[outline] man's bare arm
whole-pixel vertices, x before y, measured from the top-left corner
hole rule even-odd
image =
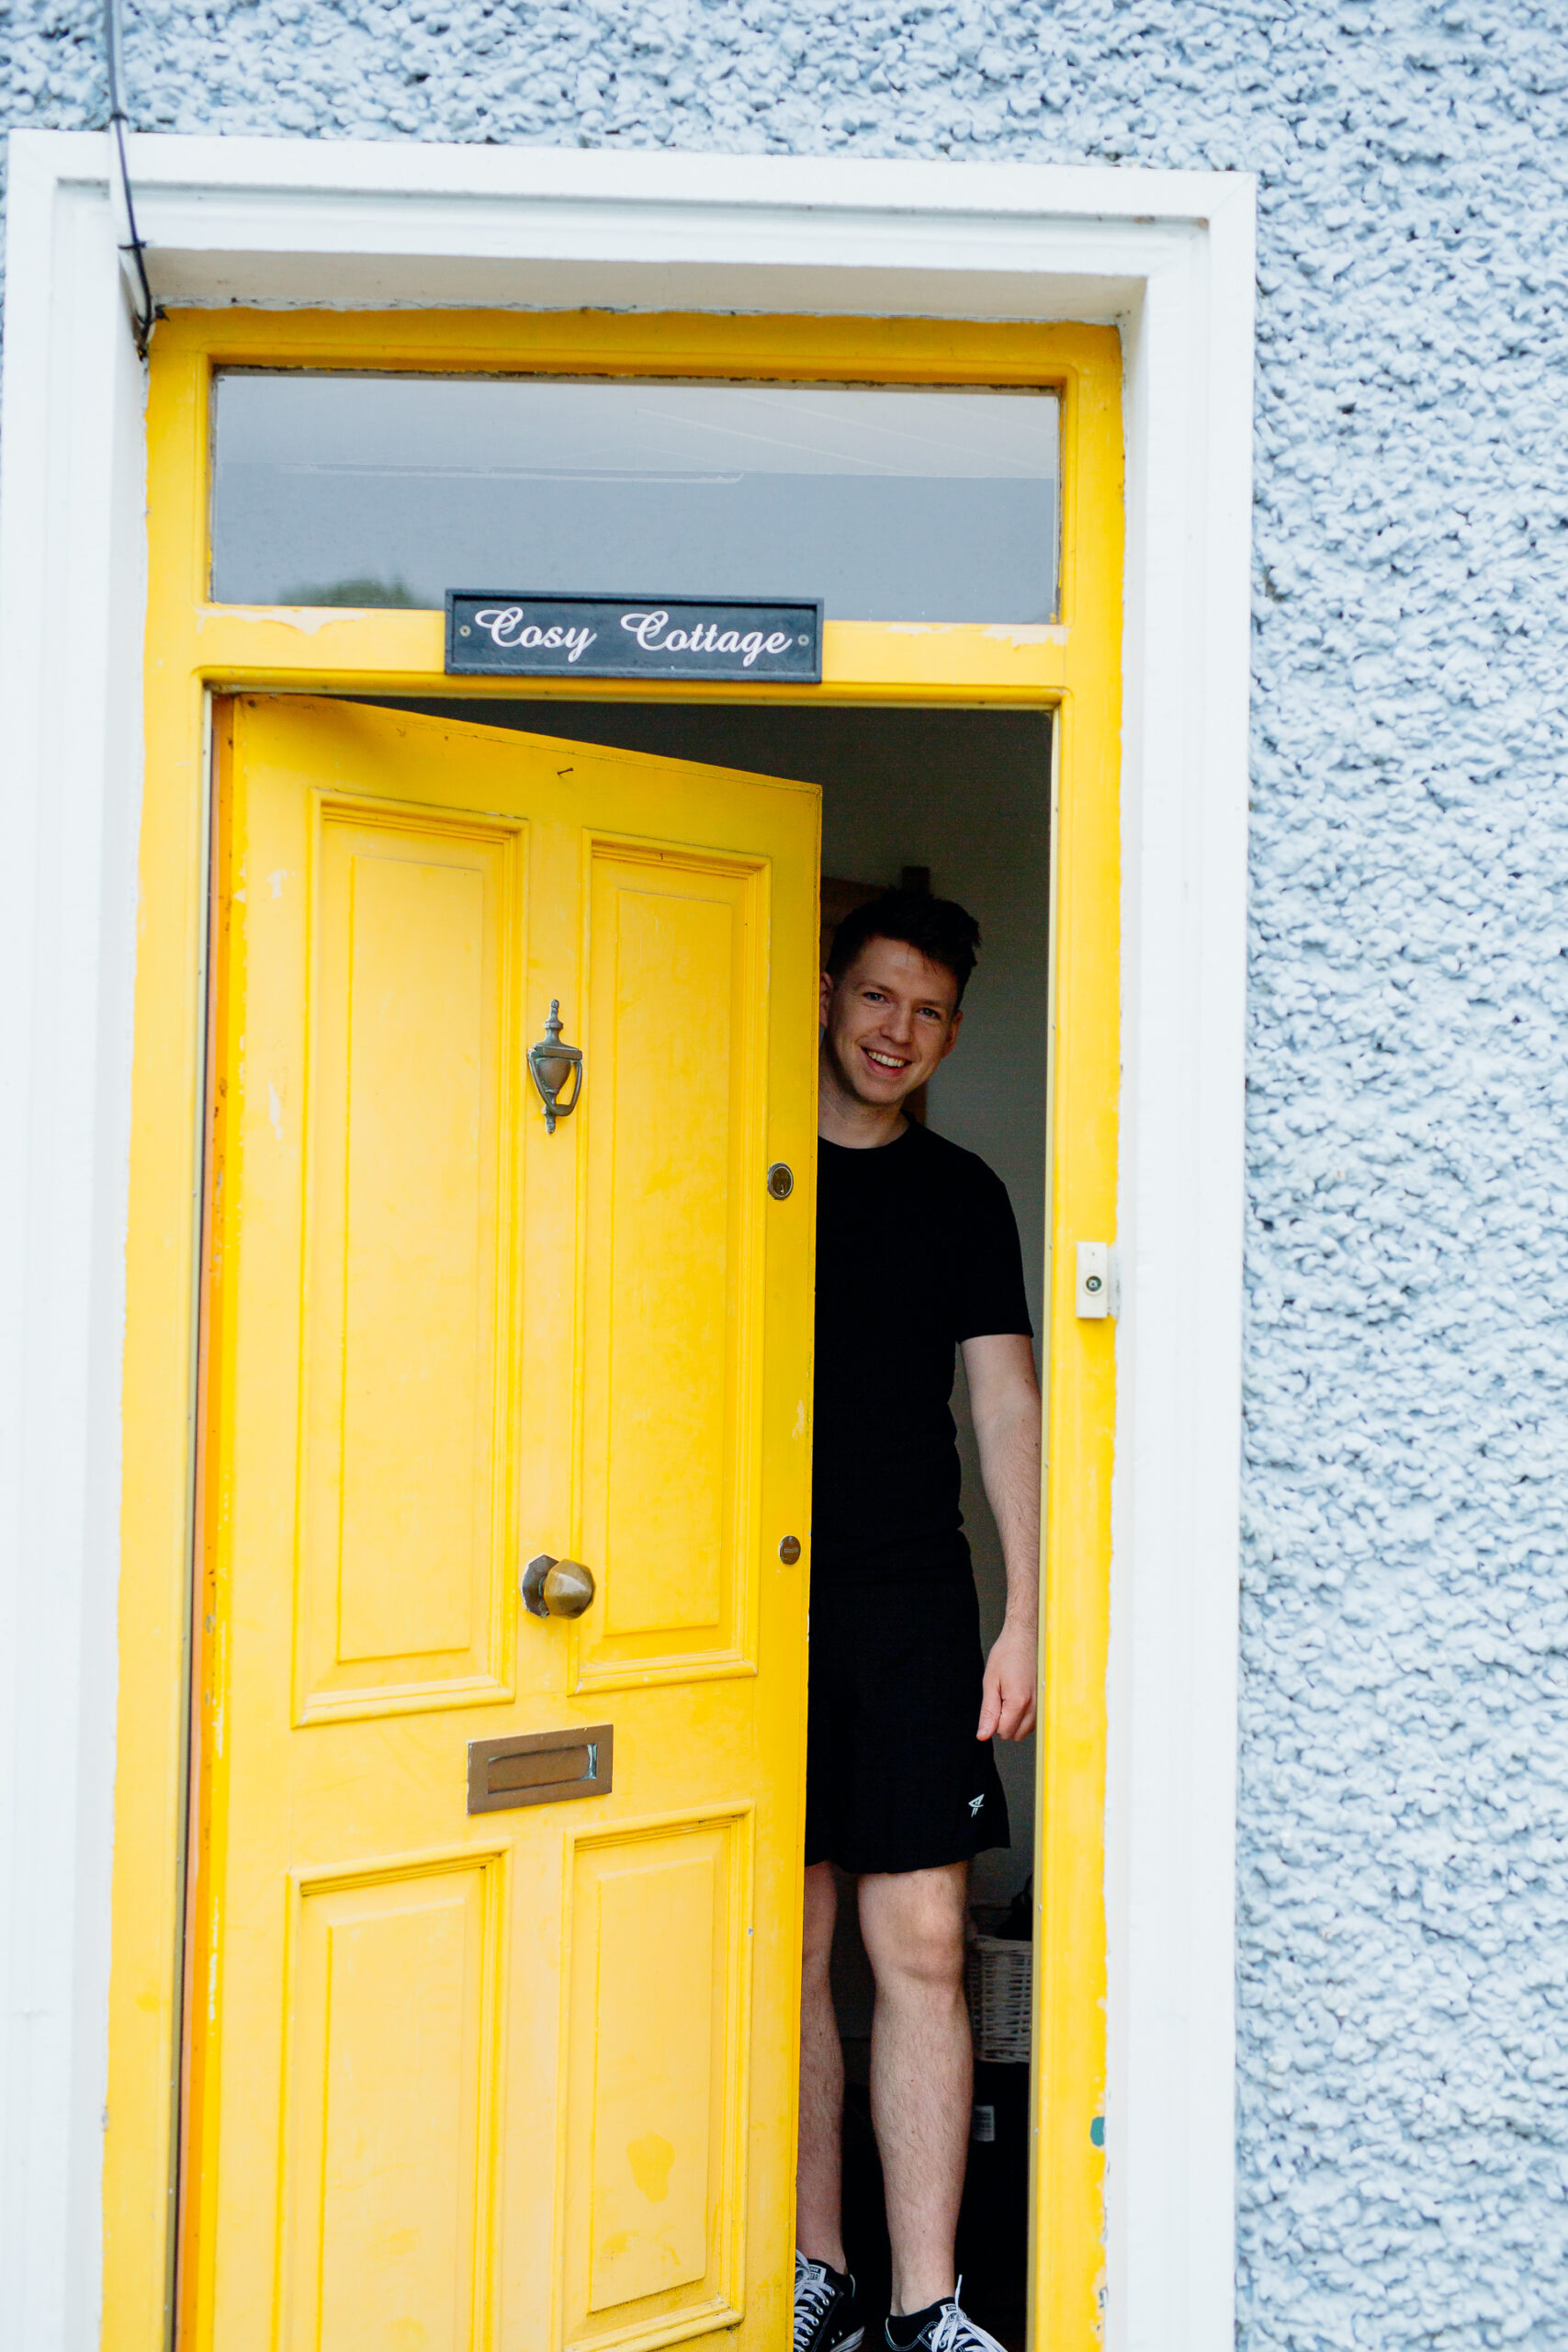
[[[1004,1623],[987,1662],[978,1737],[1022,1738],[1034,1727],[1037,1689],[1041,1403],[1031,1340],[1020,1334],[977,1337],[963,1342],[963,1353],[986,1493],[1000,1536],[1006,1567],[1008,1597]]]

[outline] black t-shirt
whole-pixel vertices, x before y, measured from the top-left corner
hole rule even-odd
[[[1031,1332],[1016,1223],[1004,1184],[978,1157],[912,1124],[890,1145],[859,1150],[819,1141],[816,1333],[813,1558],[823,1577],[961,1570],[969,1564],[960,1506],[961,1474],[951,1404],[957,1343],[977,1336]]]

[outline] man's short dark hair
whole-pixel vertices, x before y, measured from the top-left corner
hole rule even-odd
[[[957,1002],[961,1002],[981,944],[977,921],[955,901],[899,890],[891,891],[850,911],[839,924],[828,961],[828,974],[836,982],[842,978],[870,940],[884,939],[910,946],[928,960],[951,972],[957,984]]]

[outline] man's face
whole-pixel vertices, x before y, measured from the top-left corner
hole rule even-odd
[[[897,1106],[927,1080],[954,1044],[962,1015],[957,1009],[958,984],[953,974],[904,943],[873,937],[837,983],[822,975],[821,1017],[827,1053],[844,1091],[869,1107]]]

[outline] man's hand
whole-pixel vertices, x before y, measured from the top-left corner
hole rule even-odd
[[[995,1736],[1010,1740],[1023,1739],[1034,1727],[1036,1718],[1037,1639],[1034,1627],[1005,1622],[986,1664],[982,1704],[976,1736],[982,1742]]]
[[[1041,1432],[1041,1405],[1031,1341],[1021,1334],[976,1337],[963,1342],[964,1360],[985,1486],[1002,1544],[1008,1584],[1007,1614],[986,1667],[977,1738],[1023,1739],[1034,1727],[1036,1716]]]

